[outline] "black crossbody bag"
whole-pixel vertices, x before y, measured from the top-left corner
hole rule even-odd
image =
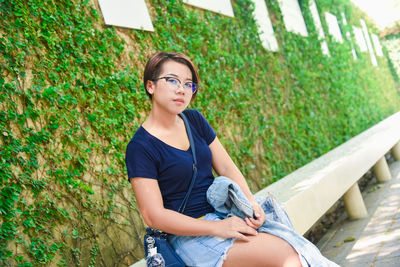
[[[163,266],[170,267],[183,267],[186,265],[183,261],[170,245],[168,241],[168,234],[163,232],[159,230],[148,227],[146,229],[146,233],[144,237],[144,245],[146,260],[146,265],[149,267],[159,267]],[[197,161],[195,153],[195,146],[192,135],[190,127],[187,119],[185,115],[182,113],[178,115],[183,119],[190,144],[191,151],[193,156],[193,172],[191,182],[187,192],[178,211],[179,213],[183,213],[194,185],[197,174]]]

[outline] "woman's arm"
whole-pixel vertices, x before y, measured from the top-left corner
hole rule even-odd
[[[251,218],[249,219],[245,218],[248,225],[256,229],[264,223],[265,219],[265,214],[261,207],[258,204],[250,190],[244,177],[240,170],[237,167],[217,137],[216,137],[212,143],[209,146],[212,153],[212,164],[214,169],[218,175],[224,176],[229,178],[236,182],[240,187],[245,195],[251,203],[255,211],[255,214],[257,219],[255,220]]]
[[[210,221],[195,219],[177,212],[164,208],[160,190],[158,184],[157,180],[145,178],[132,178],[131,182],[140,211],[146,224],[153,228],[158,229],[171,234],[189,236],[213,235],[225,238],[237,238],[245,241],[249,241],[245,234],[255,235],[258,233],[241,220],[241,219],[234,217],[219,221]]]
[[[249,200],[253,200],[254,197],[250,190],[244,177],[241,172],[237,167],[217,137],[216,137],[212,143],[209,146],[212,153],[212,164],[215,171],[218,175],[225,176],[233,180],[239,185],[243,192]]]

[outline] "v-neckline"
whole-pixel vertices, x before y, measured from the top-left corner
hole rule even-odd
[[[173,146],[165,142],[149,132],[149,131],[144,128],[143,125],[140,126],[144,131],[154,139],[157,140],[163,144],[176,150],[184,152],[189,152],[191,147],[190,141],[188,136],[187,133],[186,129],[186,125],[184,124],[186,136],[187,136],[189,143],[189,147],[185,150],[186,149],[181,149]]]

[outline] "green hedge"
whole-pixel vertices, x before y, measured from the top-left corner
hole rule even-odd
[[[186,52],[198,66],[201,79],[198,97],[191,107],[199,110],[207,117],[234,160],[246,176],[253,191],[257,191],[340,144],[398,110],[400,99],[385,58],[378,58],[379,68],[372,66],[368,54],[358,52],[359,60],[353,60],[349,43],[339,44],[327,36],[331,57],[323,56],[306,0],[300,2],[311,36],[305,38],[285,31],[277,0],[266,1],[281,50],[275,53],[264,50],[257,34],[257,27],[251,15],[253,6],[249,0],[232,0],[235,18],[230,18],[185,5],[180,1],[152,0],[148,2],[155,32],[105,27],[96,1],[83,0],[79,1],[0,0],[0,108],[0,265],[37,266],[94,266],[129,265],[143,257],[141,240],[144,227],[131,189],[126,179],[124,160],[125,147],[151,107],[140,80],[146,59],[157,50]],[[319,14],[328,11],[338,16],[344,11],[350,24],[357,25],[364,15],[347,1],[318,0]]]

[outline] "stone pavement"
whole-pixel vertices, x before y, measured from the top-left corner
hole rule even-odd
[[[324,236],[317,245],[321,251],[323,255],[342,266],[360,267],[369,266],[378,267],[382,266],[389,267],[400,267],[400,160],[390,164],[390,170],[392,175],[392,179],[386,183],[373,185],[366,190],[363,194],[366,207],[368,211],[368,216],[362,219],[351,221],[344,215]]]

